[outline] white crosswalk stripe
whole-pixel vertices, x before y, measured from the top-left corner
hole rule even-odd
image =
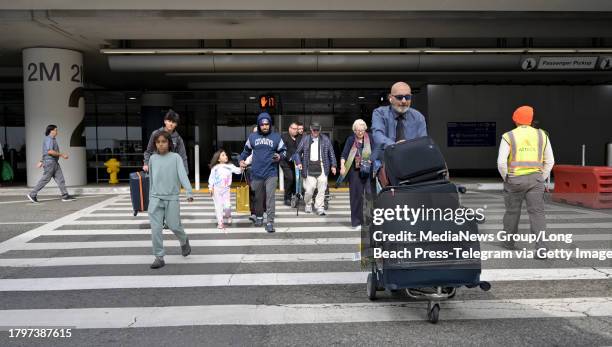
[[[18,279],[1,279],[0,291],[36,291],[59,290],[83,290],[129,288],[164,288],[226,286],[291,286],[321,284],[361,284],[365,282],[367,273],[361,272],[318,272],[314,273],[278,273],[242,274],[186,275],[147,276],[120,276],[44,278]],[[511,281],[608,279],[612,274],[612,268],[600,268],[596,270],[583,268],[573,269],[499,269],[483,270],[482,280],[489,281]]]
[[[282,204],[282,195],[276,195],[276,234],[268,234],[261,228],[254,228],[245,214],[234,214],[234,224],[223,231],[215,227],[214,208],[210,196],[197,196],[195,203],[181,202],[182,217],[193,251],[187,258],[179,255],[179,243],[169,230],[165,230],[166,268],[151,271],[148,266],[152,261],[149,222],[145,211],[134,218],[129,196],[114,197],[0,243],[0,268],[8,274],[0,279],[0,292],[21,295],[48,293],[61,297],[63,292],[86,293],[105,299],[110,290],[172,288],[178,293],[193,288],[252,290],[259,287],[277,291],[287,287],[300,289],[315,286],[363,288],[363,300],[356,303],[312,302],[306,290],[291,303],[278,305],[238,303],[230,297],[223,304],[147,306],[92,306],[71,308],[41,307],[22,309],[0,309],[0,326],[31,325],[48,326],[53,325],[100,329],[136,327],[164,327],[188,325],[273,325],[327,323],[357,323],[424,320],[424,304],[401,297],[394,301],[368,302],[364,283],[368,273],[361,270],[359,260],[360,231],[350,227],[350,209],[348,192],[333,193],[328,216],[306,215]],[[444,302],[441,320],[471,320],[531,318],[612,317],[612,297],[611,293],[580,297],[527,297],[521,299],[498,297],[478,297],[478,289],[464,289],[474,293],[467,299]],[[547,280],[562,286],[565,281],[610,281],[612,277],[610,262],[600,262],[601,266],[533,261],[527,266],[514,266],[483,262],[482,280],[491,281],[494,288],[520,282],[527,288],[536,288]],[[547,206],[548,232],[573,233],[573,243],[563,248],[579,247],[584,250],[609,250],[612,239],[612,214],[556,204]],[[462,196],[463,205],[474,208],[486,206],[486,222],[478,227],[483,234],[501,230],[504,209],[502,196],[488,193],[471,192]],[[528,214],[524,211],[520,230],[529,231]],[[499,244],[483,243],[482,250],[500,249]]]
[[[191,240],[190,243],[192,247],[228,247],[251,246],[292,246],[315,245],[358,245],[361,238],[356,237],[352,238],[315,238],[293,239],[236,239],[214,240]],[[82,249],[89,248],[146,248],[151,246],[150,241],[100,241],[78,242],[52,242],[46,243],[36,242],[28,243],[13,249],[18,250]],[[170,240],[165,242],[166,246],[172,246],[177,247],[180,245],[178,240]]]
[[[278,305],[218,305],[171,307],[146,307],[28,310],[6,310],[0,320],[0,324],[43,325],[50,321],[60,326],[72,326],[79,329],[98,328],[129,328],[175,326],[210,325],[268,325],[372,322],[411,321],[418,321],[423,319],[419,311],[422,305],[418,303],[358,303],[356,304],[310,304]],[[478,300],[448,302],[444,312],[446,320],[554,318],[589,317],[608,317],[612,312],[612,300],[604,297],[586,298],[552,299]]]

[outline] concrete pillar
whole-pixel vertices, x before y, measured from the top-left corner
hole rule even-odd
[[[84,118],[85,102],[83,96],[83,58],[80,52],[66,49],[54,48],[28,48],[23,50],[23,69],[26,147],[27,181],[28,186],[34,186],[42,174],[42,170],[34,167],[42,156],[42,144],[46,127],[50,124],[55,124],[59,131],[57,139],[60,151],[69,155],[69,160],[59,159],[67,186],[85,185],[87,181],[86,168],[87,163],[86,159],[84,129]],[[52,179],[50,185],[56,184]]]

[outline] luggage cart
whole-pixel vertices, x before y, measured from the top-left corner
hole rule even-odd
[[[424,300],[428,301],[427,310],[427,320],[434,324],[439,321],[440,302],[451,299],[455,296],[457,288],[464,286],[468,288],[478,287],[484,291],[491,290],[490,282],[480,281],[480,261],[472,265],[472,269],[457,267],[451,268],[441,264],[437,267],[416,267],[412,268],[399,266],[385,266],[384,262],[369,259],[371,267],[367,279],[367,295],[370,300],[375,300],[377,292],[387,290],[393,293],[403,290],[408,297],[418,300]],[[401,187],[387,187],[378,193],[373,194],[368,198],[376,199],[379,195]],[[455,186],[458,193],[457,197],[460,205],[459,193],[466,193],[465,187],[457,187],[446,181],[447,185]],[[371,228],[369,233],[370,245],[374,243],[372,236]],[[374,202],[370,200],[369,207],[374,206]],[[473,227],[477,233],[477,226],[474,222]],[[420,284],[412,287],[412,283]],[[387,201],[389,196],[384,196]]]

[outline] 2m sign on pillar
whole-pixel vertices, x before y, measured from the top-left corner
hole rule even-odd
[[[25,116],[27,176],[28,186],[34,186],[42,174],[42,170],[36,168],[36,164],[42,157],[42,143],[46,126],[53,123],[59,127],[59,133],[57,140],[61,151],[69,154],[69,160],[61,160],[60,162],[68,187],[87,184],[84,127],[84,115],[85,105],[83,97],[83,58],[80,52],[66,49],[50,48],[28,48],[23,50],[23,72]]]
[[[44,62],[37,63],[32,62],[28,64],[27,69],[28,76],[27,79],[28,82],[45,81],[54,81],[61,82],[61,76],[60,63],[53,63],[52,67],[48,67]],[[72,64],[70,68],[72,75],[70,78],[71,82],[82,83],[83,81],[83,65]]]

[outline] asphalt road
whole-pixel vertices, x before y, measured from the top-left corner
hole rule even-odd
[[[157,270],[148,269],[152,259],[146,214],[132,217],[127,196],[82,196],[75,202],[47,201],[38,205],[27,203],[19,196],[0,196],[0,326],[0,346],[61,345],[65,346],[104,345],[156,346],[227,345],[271,346],[280,345],[399,345],[422,346],[456,345],[553,346],[612,346],[612,294],[610,261],[512,260],[495,259],[483,262],[483,278],[492,281],[492,290],[460,288],[453,299],[441,303],[440,321],[435,325],[426,321],[426,303],[408,298],[404,293],[378,292],[378,300],[371,302],[366,295],[365,275],[355,257],[361,232],[350,229],[347,194],[337,193],[332,201],[328,217],[299,214],[277,203],[276,233],[271,235],[249,226],[245,216],[235,216],[235,225],[224,233],[215,228],[212,204],[207,196],[199,195],[195,204],[182,203],[183,222],[193,246],[193,254],[184,259],[172,233],[164,235],[167,267]],[[570,233],[578,238],[572,245],[556,245],[570,249],[611,249],[612,218],[610,214],[551,203],[548,208],[550,231]],[[493,232],[500,222],[501,195],[494,193],[474,193],[463,198],[466,206],[488,205],[487,221],[480,232]],[[11,338],[7,329],[26,326],[71,328],[71,338]],[[483,243],[484,250],[500,250],[499,243]]]

